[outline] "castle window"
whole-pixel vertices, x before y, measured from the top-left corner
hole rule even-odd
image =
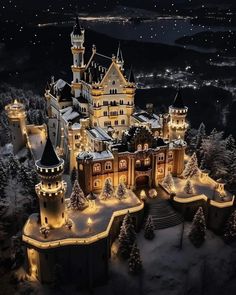
[[[62,197],[61,200],[62,205],[64,201]]]
[[[137,145],[137,150],[140,151],[142,151],[142,145],[140,144]]]
[[[179,124],[179,120],[176,120],[176,123]]]
[[[106,106],[108,105],[108,101],[103,101],[103,105]]]
[[[48,183],[48,188],[51,189],[51,183]]]
[[[47,217],[45,217],[45,218],[45,222],[47,225],[48,221]]]
[[[164,153],[162,153],[158,155],[158,161],[164,161],[165,155],[164,157]]]
[[[62,212],[62,218],[64,218],[64,212]]]
[[[117,120],[113,123],[116,125],[118,125],[118,120]]]
[[[141,165],[141,161],[140,160],[136,160],[136,167],[140,167]]]
[[[79,139],[79,135],[75,135],[75,140],[78,140]]]
[[[172,172],[173,168],[172,170],[172,166],[168,166],[168,172]]]
[[[112,162],[110,161],[106,162],[105,163],[105,170],[111,170],[112,168]]]
[[[123,113],[123,110],[120,110],[120,115],[123,115],[124,111]]]
[[[119,179],[120,184],[121,183],[124,183],[125,184],[127,180],[126,175],[121,175]]]
[[[144,163],[145,166],[149,166],[151,161],[150,160],[149,156],[148,158],[145,158]]]
[[[103,114],[105,116],[107,116],[107,111],[104,111]]]
[[[56,187],[58,187],[58,182],[56,182]]]
[[[111,121],[105,121],[104,123],[104,127],[110,126],[111,125]]]
[[[123,125],[125,125],[125,120],[123,118],[121,121],[122,126]]]
[[[98,126],[97,125],[97,122],[94,122],[94,127]]]
[[[112,83],[112,85],[115,85],[115,80],[113,80]]]
[[[100,172],[101,170],[101,164],[99,163],[97,163],[93,165],[93,172]]]
[[[123,100],[120,100],[120,104],[123,105]]]
[[[171,151],[168,155],[169,160],[170,159],[173,159],[173,153]]]
[[[81,170],[83,170],[83,165],[81,163],[79,166],[79,170],[83,171]]]
[[[93,183],[93,186],[97,188],[97,187],[101,187],[101,181],[99,179],[95,179]]]
[[[124,160],[120,160],[119,165],[120,169],[128,167],[127,166],[127,161],[123,159]]]
[[[144,145],[144,150],[147,150],[148,148],[148,144],[146,142]]]
[[[43,202],[43,203],[44,208],[48,207],[47,206],[46,202]]]

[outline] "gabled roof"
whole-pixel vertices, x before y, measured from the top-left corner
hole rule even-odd
[[[57,96],[59,97],[59,101],[70,101],[72,100],[71,87],[67,82],[61,79],[58,79],[55,83],[51,84],[51,86],[50,93],[55,96]]]
[[[58,164],[61,162],[56,154],[51,141],[49,135],[48,135],[44,149],[43,153],[41,157],[40,164],[47,167],[59,165]]]
[[[179,87],[173,103],[172,106],[172,107],[179,108],[185,108],[185,107],[182,96],[181,88]]]
[[[80,25],[78,16],[76,16],[75,25],[74,23],[73,32],[74,35],[79,35],[79,37],[82,33],[81,29],[82,31],[82,29]]]

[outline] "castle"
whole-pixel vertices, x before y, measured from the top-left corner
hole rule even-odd
[[[124,215],[130,212],[138,229],[142,220],[144,204],[136,195],[141,189],[155,188],[161,185],[163,178],[170,173],[178,180],[184,169],[186,143],[184,139],[188,124],[186,120],[188,110],[183,101],[181,90],[179,88],[167,114],[155,115],[150,104],[145,111],[140,109],[134,104],[136,86],[132,68],[126,75],[122,52],[119,45],[116,55],[109,57],[97,52],[96,46],[92,47],[91,57],[85,62],[85,49],[84,44],[85,30],[81,27],[77,16],[71,36],[73,63],[71,67],[73,79],[70,84],[60,79],[55,82],[54,77],[47,85],[45,95],[48,117],[48,129],[44,126],[30,126],[26,124],[24,106],[18,101],[6,106],[15,154],[27,144],[30,148],[35,159],[37,172],[41,182],[35,187],[39,198],[40,214],[31,214],[24,227],[22,236],[27,250],[27,272],[34,278],[44,282],[53,282],[54,268],[59,265],[66,276],[70,274],[70,279],[89,286],[105,281],[108,275],[108,263],[112,243],[117,236]],[[205,172],[201,172],[197,183],[205,183],[213,189],[220,187],[222,197],[214,200],[200,192],[188,197],[182,197],[182,190],[172,199],[173,205],[186,216],[190,209],[203,204],[209,205],[209,224],[220,226],[232,207],[235,198],[225,193],[221,184],[211,180]],[[73,169],[77,169],[78,181],[86,197],[93,193],[99,196],[106,180],[116,189],[119,183],[124,183],[127,189],[127,201],[112,200],[105,203],[97,198],[94,204],[81,212],[70,210],[69,200],[65,198],[67,184],[62,177],[65,168],[70,174]]]

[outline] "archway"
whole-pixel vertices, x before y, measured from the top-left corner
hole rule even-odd
[[[136,178],[136,188],[147,187],[149,187],[149,177],[147,175],[143,175]]]

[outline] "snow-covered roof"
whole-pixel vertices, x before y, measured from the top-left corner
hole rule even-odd
[[[90,129],[89,128],[88,132],[93,138],[98,139],[102,141],[109,141],[113,139],[101,128],[99,127],[95,127]]]
[[[62,114],[62,118],[66,121],[71,121],[78,117],[80,117],[80,114],[76,111],[74,111],[73,107],[69,107],[65,108],[68,109]]]
[[[127,191],[127,199],[119,200],[113,197],[111,200],[103,201],[97,198],[96,203],[96,209],[91,211],[91,208],[87,208],[83,211],[79,211],[67,209],[67,218],[72,221],[72,227],[70,231],[67,227],[63,227],[56,229],[51,229],[48,238],[45,239],[40,233],[40,225],[38,222],[38,215],[34,214],[30,216],[23,230],[23,240],[31,244],[35,241],[35,245],[45,247],[57,247],[64,244],[83,244],[95,242],[101,238],[103,238],[108,235],[113,219],[117,216],[125,215],[127,213],[137,212],[143,209],[143,204],[132,191]],[[88,222],[88,218],[91,218],[92,222],[89,231]]]
[[[133,117],[137,120],[142,123],[147,123],[151,124],[151,127],[154,128],[161,128],[161,122],[159,116],[158,116],[155,114],[150,114],[145,111],[141,110],[143,111],[135,112],[133,115]]]
[[[98,152],[82,152],[78,155],[78,159],[86,159],[101,160],[112,159],[114,158],[112,153],[108,150],[104,150],[106,151]]]
[[[81,128],[81,124],[79,123],[74,123],[71,127],[72,130],[80,129]]]

